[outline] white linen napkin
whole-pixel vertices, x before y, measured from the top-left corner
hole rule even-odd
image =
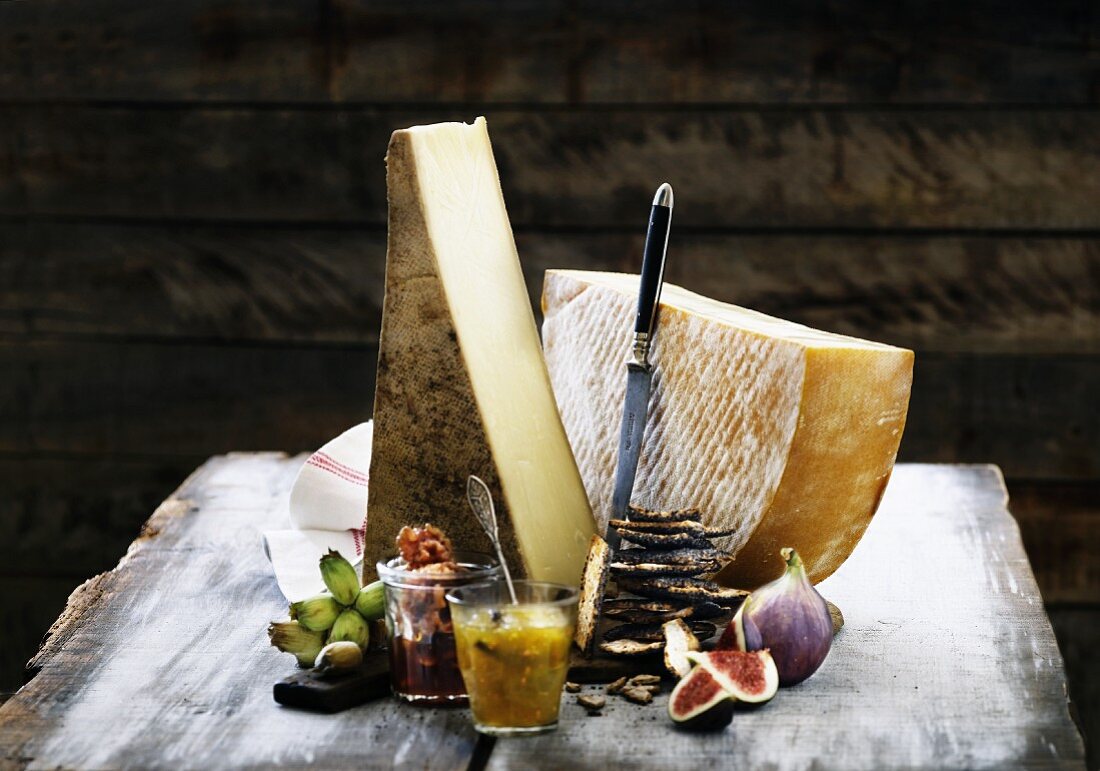
[[[263,532],[264,548],[273,568],[278,585],[288,601],[294,602],[318,593],[325,588],[318,568],[319,558],[333,548],[354,564],[361,563],[366,516],[368,474],[371,455],[373,420],[352,428],[328,442],[305,461],[290,492],[288,508],[290,528]]]

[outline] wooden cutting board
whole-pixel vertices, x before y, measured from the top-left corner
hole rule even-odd
[[[367,653],[363,665],[356,671],[339,676],[319,677],[311,670],[300,670],[274,684],[273,691],[274,700],[285,706],[327,713],[339,712],[390,695],[389,660],[385,650]],[[661,655],[653,655],[627,658],[595,657],[587,660],[574,651],[567,680],[584,684],[610,683],[620,677],[640,674],[666,675]]]
[[[386,651],[375,651],[367,654],[362,665],[357,671],[337,676],[318,677],[312,669],[299,671],[274,684],[273,693],[275,701],[285,706],[329,713],[334,713],[390,695],[389,660]]]

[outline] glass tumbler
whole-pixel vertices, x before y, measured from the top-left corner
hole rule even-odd
[[[499,565],[485,553],[455,552],[456,572],[448,573],[409,570],[401,557],[377,563],[378,574],[384,585],[385,615],[389,646],[391,687],[397,698],[421,705],[445,704],[462,705],[466,703],[467,693],[458,665],[450,610],[445,598],[448,591],[499,575]]]
[[[569,667],[570,650],[576,621],[578,588],[551,583],[521,580],[514,581],[517,603],[512,602],[506,581],[498,580],[453,589],[446,596],[451,605],[459,665],[467,690],[476,730],[498,736],[546,732],[556,728],[562,691]]]

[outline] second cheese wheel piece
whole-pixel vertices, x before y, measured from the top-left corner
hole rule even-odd
[[[889,479],[905,423],[912,379],[913,353],[909,350],[820,331],[724,303],[666,284],[663,290],[653,361],[656,371],[647,428],[632,503],[651,510],[700,508],[705,526],[734,530],[734,534],[715,543],[736,556],[717,579],[727,585],[753,589],[781,573],[778,551],[783,545],[798,548],[815,583],[833,573],[853,550],[873,516]],[[543,344],[557,403],[601,531],[609,520],[628,351],[638,287],[637,275],[548,270],[543,290]]]

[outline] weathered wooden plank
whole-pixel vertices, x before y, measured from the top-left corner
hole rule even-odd
[[[261,228],[42,223],[0,224],[0,333],[219,339],[239,341],[310,341],[376,343],[384,279],[385,237],[382,229]],[[885,341],[923,351],[1042,353],[1100,353],[1100,240],[1075,238],[1028,238],[887,236],[790,236],[682,233],[673,231],[667,279],[705,294],[830,331]],[[644,231],[635,233],[579,233],[520,230],[516,239],[536,310],[545,268],[638,271]]]
[[[67,582],[108,569],[141,527],[147,513],[164,497],[164,492],[197,463],[184,457],[144,461],[131,458],[99,455],[60,457],[0,458],[0,558],[0,578],[20,576]],[[1094,481],[1039,481],[1009,478],[1010,510],[1019,523],[1026,551],[1046,603],[1096,603],[1100,584],[1100,500]],[[5,680],[0,669],[0,691]],[[33,633],[40,637],[46,626]]]
[[[276,342],[376,343],[380,326],[385,266],[385,233],[379,230],[273,229],[175,226],[154,227],[107,225],[8,223],[0,225],[0,333],[17,334],[41,333],[99,337],[119,336]]]
[[[1010,14],[994,1],[943,4],[803,1],[780,6],[703,1],[674,7],[658,2],[449,2],[288,2],[273,6],[253,0],[226,0],[215,5],[193,0],[158,9],[134,0],[115,0],[75,8],[55,0],[0,5],[0,97],[42,99],[297,101],[440,101],[577,103],[858,101],[887,102],[1096,102],[1098,20],[1086,0],[1067,0],[1014,8]]]
[[[42,340],[0,344],[0,370],[10,374],[0,382],[0,452],[126,453],[151,458],[222,451],[235,447],[289,447],[295,450],[310,450],[371,414],[376,351],[371,346],[339,348],[177,345],[115,341]],[[900,457],[904,460],[977,462],[984,458],[996,460],[1014,477],[1075,480],[1100,478],[1100,463],[1093,438],[1100,434],[1100,409],[1093,395],[1100,391],[1100,357],[926,354],[918,351],[912,402]]]
[[[3,609],[3,643],[0,647],[0,694],[10,694],[19,689],[25,682],[25,663],[37,652],[45,632],[65,607],[67,597],[79,582],[79,579],[8,577],[0,577],[0,605]],[[0,703],[4,702],[4,696],[0,695]]]
[[[566,703],[558,732],[521,742],[498,742],[490,758],[490,768],[648,768],[697,770],[712,767],[793,769],[816,768],[1084,768],[1084,746],[1068,715],[1062,659],[1013,521],[1005,509],[1005,492],[995,467],[956,468],[906,465],[897,467],[877,516],[851,557],[820,591],[840,606],[847,621],[822,669],[803,684],[780,692],[769,705],[736,715],[732,727],[715,736],[675,733],[665,714],[667,694],[646,708],[615,702],[602,718],[588,718],[578,706]]]
[[[750,767],[828,767],[832,760],[844,767],[1083,767],[1083,747],[1066,711],[1062,663],[994,469],[899,466],[875,521],[851,560],[821,588],[844,609],[847,622],[823,671],[760,710],[738,715],[732,730],[718,736],[694,737],[672,732],[661,712],[663,701],[640,709],[614,703],[602,719],[588,718],[567,703],[559,732],[527,742],[497,742],[489,761],[497,767],[650,767],[694,769],[720,762]],[[78,590],[34,662],[40,674],[0,710],[0,758],[5,766],[114,766],[173,767],[382,765],[448,767],[469,762],[474,744],[466,712],[411,710],[385,701],[332,717],[278,709],[270,700],[270,683],[256,673],[288,667],[287,659],[264,645],[262,623],[282,607],[256,539],[259,529],[278,523],[280,503],[301,460],[265,455],[213,459],[160,508],[120,566]],[[814,731],[813,719],[828,723]],[[351,733],[369,740],[347,741]]]
[[[921,355],[918,351],[908,421],[898,458],[931,462],[996,462],[1011,476],[1038,478],[1095,479],[1100,476],[1100,457],[1096,452],[1095,436],[1100,435],[1100,404],[1094,396],[1100,392],[1100,358],[1069,356],[1031,357],[963,355]]]
[[[1094,480],[1069,483],[1054,481],[1010,480],[1008,484],[1011,495],[1010,510],[1018,521],[1025,546],[1045,602],[1062,604],[1071,603],[1100,605],[1100,481]]]
[[[301,462],[273,454],[213,459],[160,507],[118,568],[85,585],[72,599],[35,662],[40,674],[0,709],[0,765],[7,767],[63,767],[222,768],[233,767],[346,768],[355,765],[413,768],[466,768],[472,756],[476,737],[464,712],[404,708],[386,700],[331,717],[279,708],[271,698],[272,682],[293,669],[293,660],[267,645],[266,622],[286,612],[260,545],[259,532],[284,522],[280,507]]]
[[[642,228],[655,180],[667,179],[678,188],[677,227],[964,228],[1100,228],[1100,112],[1047,110],[839,111],[802,110],[624,111],[569,110],[554,112],[502,109],[487,111],[511,219],[518,225]],[[170,105],[158,110],[104,106],[8,106],[0,109],[0,214],[229,219],[281,222],[384,223],[385,208],[383,157],[391,130],[412,124],[474,117],[477,111],[433,109],[391,111],[374,109],[258,110],[196,108]]]
[[[1071,239],[890,236],[791,236],[678,233],[674,227],[670,240],[667,280],[716,299],[730,302],[828,331],[879,340],[925,352],[1095,353],[1100,329],[1100,241]],[[541,288],[541,271],[561,267],[638,272],[645,234],[588,236],[522,233],[517,238],[530,286]]]
[[[1071,711],[1076,710],[1076,717],[1085,737],[1087,754],[1087,768],[1094,769],[1100,767],[1100,657],[1096,653],[1100,648],[1100,607],[1095,605],[1071,607],[1061,606],[1048,607],[1051,622],[1063,656],[1070,685]]]
[[[48,452],[125,454],[150,459],[250,448],[287,447],[295,451],[311,450],[371,414],[377,351],[369,346],[335,347],[168,345],[121,340],[108,342],[0,342],[0,444],[0,452]]]
[[[1024,533],[1027,549],[1046,601],[1087,602],[1095,599],[1096,567],[1091,557],[1098,528],[1089,518],[1089,504],[1096,499],[1091,487],[1035,483],[1010,482],[1011,508]],[[29,552],[39,561],[59,557],[66,570],[81,562],[80,543],[101,543],[105,555],[111,546],[99,532],[102,523],[98,509],[103,494],[95,495],[95,481],[111,486],[134,485],[138,471],[131,463],[109,475],[103,474],[120,464],[116,459],[78,461],[40,460],[16,464],[3,476],[6,495],[19,496],[20,483],[35,494],[38,507],[32,515],[37,519],[39,510],[48,514],[63,505],[74,513],[70,519],[79,519],[76,530],[68,529],[47,533],[44,528],[58,524],[54,519],[34,523],[36,540],[8,534],[0,538],[1,543],[19,543],[22,548],[0,560],[8,569],[19,565],[20,555]],[[22,624],[20,607],[38,611],[59,603],[71,587],[67,581],[46,581],[46,588],[62,586],[47,597],[37,583],[16,578],[10,599],[3,601],[9,623],[4,651],[11,659],[0,672],[0,690],[19,685],[18,673],[55,613],[39,614]],[[137,520],[130,524],[111,513],[120,525],[112,536],[116,555],[136,529]],[[1071,668],[1071,683],[1088,683],[1087,678],[1075,677]],[[12,519],[5,514],[0,521],[9,524]],[[0,581],[0,595],[8,584]],[[0,464],[0,472],[13,464]],[[1063,652],[1071,659],[1064,640]],[[78,493],[86,486],[84,499]],[[1075,639],[1071,634],[1067,639],[1072,645]],[[56,538],[56,549],[50,548]]]
[[[116,455],[39,456],[23,453],[0,456],[0,569],[0,579],[6,576],[61,577],[80,580],[113,567],[150,512],[202,458],[182,456],[150,460]]]
[[[0,554],[0,576],[83,577],[107,569],[138,530],[147,513],[173,484],[196,464],[185,457],[148,461],[94,454],[85,456],[55,457],[26,456],[0,459]],[[1046,603],[1095,603],[1100,577],[1100,498],[1095,481],[1041,481],[1009,478],[1010,510],[1019,523],[1027,552]]]

